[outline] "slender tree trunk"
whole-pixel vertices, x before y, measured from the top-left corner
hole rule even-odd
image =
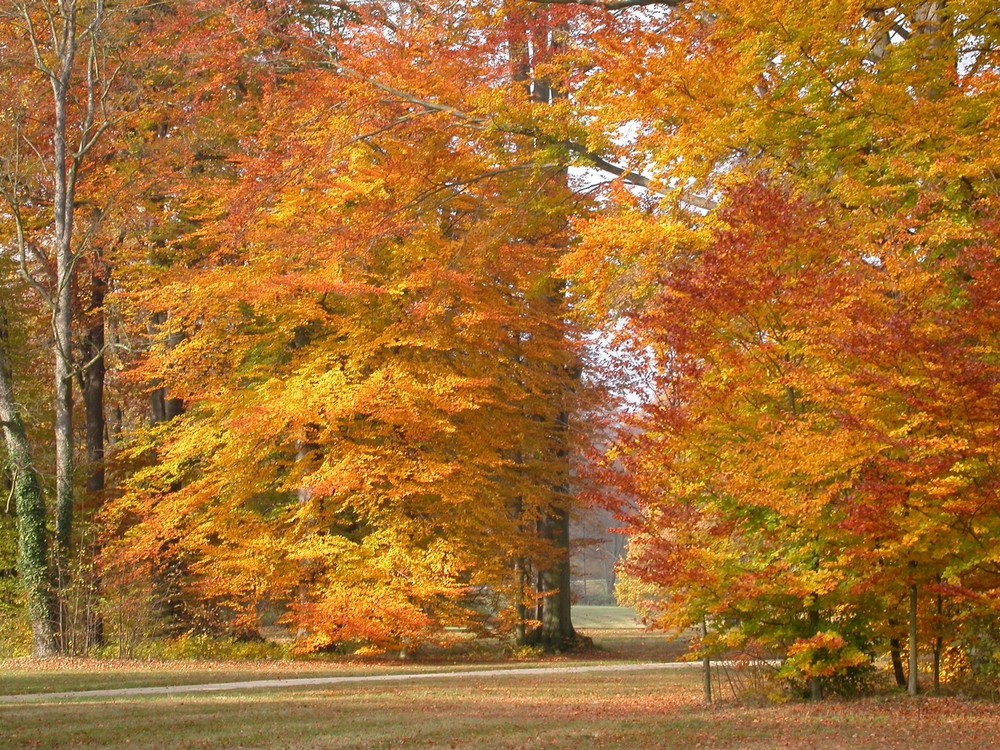
[[[194,624],[184,609],[179,581],[184,575],[183,567],[172,549],[175,539],[163,544],[158,554],[158,563],[151,577],[156,597],[160,602],[164,618],[167,622],[167,632],[178,634],[188,629]],[[156,381],[150,393],[150,414],[153,424],[166,423],[183,413],[183,401],[169,398],[166,388]],[[167,321],[167,313],[155,313],[150,316],[148,330],[150,335],[155,336],[160,333],[160,329]],[[168,348],[175,346],[180,338],[168,337],[165,343]]]
[[[28,616],[32,634],[32,655],[37,658],[53,657],[57,652],[53,626],[51,590],[49,583],[48,554],[46,531],[46,511],[30,450],[14,395],[10,365],[6,350],[5,336],[0,331],[0,422],[13,476],[13,487],[18,533],[18,573],[26,595]]]
[[[106,270],[98,259],[99,266],[91,276],[90,325],[87,331],[85,346],[83,380],[83,391],[86,427],[86,444],[88,471],[86,486],[87,494],[96,495],[105,490],[105,437],[106,431],[104,407],[104,398],[106,367],[104,352],[105,342],[105,328],[104,303],[107,289]]]
[[[515,594],[516,598],[515,610],[517,621],[515,627],[515,643],[519,646],[527,645],[527,630],[526,626],[527,610],[525,600],[528,578],[525,559],[519,556],[515,561]]]
[[[918,668],[917,655],[917,639],[918,631],[917,627],[918,599],[918,593],[916,584],[910,586],[909,634],[909,661],[908,694],[915,697],[918,693],[918,685],[917,672]]]
[[[300,578],[298,583],[297,600],[299,606],[303,607],[308,604],[310,594],[309,589],[310,568],[311,564],[303,561],[300,565]],[[296,463],[303,467],[309,459],[311,448],[301,441],[297,444],[296,457]],[[304,486],[300,485],[296,491],[297,503],[301,506],[307,505],[311,498],[311,492]],[[306,628],[301,625],[296,630],[295,638],[298,642],[306,638],[309,634]],[[303,470],[301,475],[305,476],[307,471]]]
[[[822,679],[818,676],[813,675],[809,679],[810,700],[815,701],[821,701],[823,698],[823,690]],[[820,623],[820,611],[814,607],[809,610],[808,615],[811,631],[814,635],[819,633]]]
[[[520,554],[514,561],[514,587],[516,624],[515,625],[515,644],[519,646],[526,646],[528,641],[526,596],[528,587],[529,576],[527,559]],[[513,503],[512,517],[519,532],[523,532],[523,497],[518,496]],[[523,463],[523,458],[519,451],[515,456],[515,462],[519,464]]]
[[[933,656],[933,681],[932,685],[934,694],[938,695],[940,691],[940,676],[941,660],[944,640],[942,633],[943,607],[943,598],[939,589],[936,595],[936,621],[935,625],[936,633]],[[941,581],[941,575],[937,574],[937,582],[940,587]]]
[[[896,685],[901,688],[907,687],[907,679],[901,657],[901,643],[899,638],[894,637],[890,639],[890,656]]]
[[[82,373],[86,428],[86,444],[88,471],[86,489],[90,505],[95,510],[101,500],[106,484],[105,454],[106,425],[105,420],[104,399],[106,368],[104,352],[105,342],[105,327],[104,304],[107,288],[106,267],[98,256],[91,278],[90,323],[87,331],[84,356],[85,367]],[[98,596],[88,596],[85,616],[87,627],[86,650],[102,645],[104,641],[103,622],[98,605],[101,583],[95,571],[90,582],[90,591]],[[93,540],[90,545],[89,558],[94,561],[100,552],[97,541]]]
[[[98,125],[98,119],[103,116],[107,93],[100,70],[103,58],[98,41],[104,14],[104,2],[83,3],[76,0],[61,0],[57,3],[14,3],[13,7],[23,20],[33,50],[35,69],[48,80],[52,93],[52,156],[45,166],[53,181],[51,204],[53,220],[49,242],[55,266],[54,289],[47,293],[37,284],[33,284],[50,308],[52,325],[54,438],[55,452],[55,532],[56,596],[60,601],[69,579],[68,567],[73,534],[74,501],[73,382],[76,372],[72,341],[74,286],[78,256],[74,249],[74,230],[78,179],[88,154],[108,124]],[[23,237],[19,237],[19,252],[24,258],[25,246]],[[87,45],[83,55],[81,45]],[[76,139],[71,147],[70,138]]]
[[[711,660],[706,646],[706,642],[708,634],[708,626],[707,617],[703,616],[701,626],[703,658],[702,662],[703,670],[703,696],[704,702],[708,705],[712,705],[712,685]]]
[[[72,247],[75,211],[76,164],[68,153],[68,97],[76,53],[76,4],[71,2],[63,19],[62,37],[58,49],[59,69],[52,80],[54,111],[53,143],[54,147],[53,171],[55,186],[53,199],[56,278],[52,316],[54,343],[54,425],[56,498],[55,511],[55,555],[57,596],[59,601],[59,636],[62,647],[66,647],[67,605],[62,593],[68,588],[74,502],[73,400],[74,358],[72,348],[73,282],[76,260]]]

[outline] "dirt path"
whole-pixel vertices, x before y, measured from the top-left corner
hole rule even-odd
[[[74,699],[107,699],[209,692],[219,692],[296,687],[317,687],[350,684],[403,682],[419,680],[513,677],[538,675],[571,674],[602,672],[608,673],[619,672],[700,668],[700,664],[667,662],[663,663],[618,664],[566,667],[546,667],[490,669],[444,672],[417,672],[397,674],[336,676],[305,678],[293,678],[185,685],[107,689],[0,696],[0,705],[22,703],[56,702]]]

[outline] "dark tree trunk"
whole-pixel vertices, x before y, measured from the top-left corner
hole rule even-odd
[[[150,393],[150,403],[152,422],[158,424],[170,421],[183,413],[184,405],[182,399],[169,397],[168,390],[159,383],[153,383],[153,388]],[[167,313],[155,313],[150,317],[149,330],[151,335],[157,335],[162,327],[167,321]],[[165,344],[168,349],[175,347],[183,339],[179,333],[168,334]]]
[[[105,346],[105,324],[104,305],[107,289],[107,268],[98,254],[91,278],[91,298],[88,312],[89,322],[85,341],[84,368],[82,375],[82,387],[85,410],[87,467],[86,491],[89,504],[94,511],[99,507],[106,484],[105,456],[106,452],[105,390],[106,363],[104,354]],[[99,599],[101,583],[95,571],[91,584],[91,589],[94,596],[88,597],[85,618],[87,625],[86,650],[102,645],[104,641],[103,621],[96,603]],[[90,546],[90,559],[95,560],[100,552],[96,539]]]
[[[185,567],[175,555],[172,549],[176,540],[168,540],[163,543],[159,556],[160,560],[153,573],[153,583],[155,594],[166,622],[166,631],[170,634],[178,634],[196,628],[197,624],[185,610],[180,582],[186,575]],[[155,424],[166,423],[183,413],[183,400],[169,397],[167,389],[160,382],[155,382],[150,393],[151,420]],[[165,312],[151,314],[148,326],[149,334],[154,337],[159,335],[168,318]],[[168,335],[165,345],[170,349],[182,339],[178,334]]]
[[[85,368],[83,374],[83,393],[85,409],[87,462],[88,470],[86,489],[91,496],[98,495],[105,489],[105,437],[106,431],[104,405],[106,366],[104,353],[105,341],[105,321],[103,308],[107,287],[104,268],[99,268],[93,273],[91,281],[90,322],[86,335],[85,350]]]
[[[901,688],[907,688],[907,679],[901,657],[901,642],[899,638],[894,637],[890,639],[890,656],[896,685]]]
[[[942,634],[943,620],[943,598],[939,588],[936,597],[936,629],[937,633],[935,639],[933,657],[933,679],[932,688],[935,695],[939,694],[940,688],[940,670],[944,639]],[[937,582],[940,587],[941,581],[941,577],[938,573]]]
[[[525,559],[519,556],[515,562],[515,594],[516,598],[515,609],[517,621],[515,627],[515,643],[519,646],[527,645],[527,629],[526,625],[527,611],[525,600],[528,578]]]
[[[527,638],[550,650],[558,650],[572,645],[577,637],[571,621],[571,596],[569,490],[569,412],[564,406],[554,418],[546,416],[544,420],[552,422],[550,443],[546,448],[546,455],[558,465],[550,486],[554,500],[537,526],[539,536],[549,543],[554,558],[541,566],[536,581],[538,600],[536,616],[542,625]],[[508,36],[511,79],[530,99],[539,104],[548,105],[566,94],[554,90],[551,81],[539,74],[540,66],[551,59],[559,44],[556,37],[565,30],[552,27],[547,9],[542,9],[528,27],[511,27]],[[560,327],[565,317],[565,282],[550,277],[549,292],[544,297],[538,311],[554,326]],[[551,376],[561,390],[551,395],[561,404],[568,403],[574,382],[580,377],[575,364],[539,363],[555,368]],[[551,184],[558,189],[568,190],[568,171],[564,166]],[[565,333],[559,328],[559,337]]]
[[[561,509],[555,512],[551,518],[545,521],[545,536],[552,543],[558,554],[556,562],[542,571],[541,578],[542,592],[541,642],[548,649],[562,649],[573,644],[576,634],[571,619],[571,599],[569,545],[569,512]]]
[[[810,676],[809,681],[810,701],[821,701],[823,698],[823,688],[822,679],[818,676]],[[811,632],[814,636],[819,633],[821,620],[819,610],[815,608],[811,608],[808,613]]]
[[[911,584],[910,590],[909,633],[909,659],[908,692],[910,696],[916,696],[918,693],[918,688],[917,669],[918,671],[917,650],[918,645],[917,640],[918,631],[917,626],[918,602],[918,593],[916,584]]]
[[[703,617],[701,625],[702,642],[703,660],[702,658],[703,676],[703,700],[707,705],[711,705],[712,701],[712,683],[711,660],[706,643],[708,635],[708,624],[707,617]]]

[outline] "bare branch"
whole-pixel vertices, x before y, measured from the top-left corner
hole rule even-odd
[[[31,45],[35,67],[54,83],[56,79],[55,73],[45,62],[39,46],[39,39],[29,10],[26,6],[22,6],[22,13],[26,23],[29,41]]]
[[[20,170],[20,139],[15,137],[15,145],[13,157],[14,164],[8,175],[10,186],[9,190],[3,189],[0,193],[8,203],[14,220],[15,232],[15,241],[18,258],[18,273],[32,289],[36,291],[47,306],[51,308],[53,304],[52,300],[44,288],[31,274],[27,266],[27,256],[30,245],[27,240],[20,204],[18,175]],[[40,254],[33,250],[32,255]]]
[[[331,58],[324,64],[337,72],[347,76],[364,82],[390,95],[430,111],[449,114],[461,120],[480,128],[485,125],[485,120],[468,114],[448,105],[441,104],[424,99],[395,88],[375,79],[369,77]]]
[[[16,487],[16,483],[18,478],[17,468],[15,467],[13,471],[11,483],[11,488],[6,504],[6,508],[5,512],[10,515],[11,503],[13,498],[15,494]]]

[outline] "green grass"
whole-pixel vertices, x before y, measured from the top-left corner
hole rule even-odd
[[[529,661],[505,663],[417,664],[388,663],[362,664],[347,663],[339,665],[310,662],[292,662],[253,666],[230,664],[227,668],[200,663],[170,662],[144,666],[140,663],[121,663],[75,660],[70,667],[51,669],[43,665],[38,670],[0,671],[0,695],[21,695],[123,688],[192,685],[260,680],[377,675],[405,673],[464,671],[472,669],[517,669],[526,667],[595,664],[599,660],[561,661]]]
[[[462,679],[407,683],[176,696],[107,701],[79,700],[61,703],[0,706],[0,734],[4,748],[160,748],[164,750],[227,747],[309,750],[323,748],[453,748],[460,750],[531,748],[643,750],[647,748],[711,748],[715,750],[790,748],[862,748],[966,750],[993,746],[1000,726],[1000,708],[991,704],[897,697],[848,703],[802,704],[749,708],[734,703],[705,707],[700,704],[698,670],[614,674],[531,676],[506,675],[493,679]]]
[[[145,687],[198,684],[305,676],[319,676],[348,674],[349,670],[339,669],[299,672],[279,669],[192,669],[188,667],[169,670],[141,669],[130,669],[126,671],[83,671],[76,669],[29,672],[12,672],[0,673],[0,695],[14,695],[38,693],[78,691],[126,687]]]
[[[364,661],[333,658],[301,661],[229,662],[173,661],[103,661],[80,659],[63,659],[38,662],[23,659],[0,661],[0,695],[72,691],[127,687],[145,687],[299,677],[393,673],[401,671],[436,671],[459,670],[491,665],[512,668],[545,664],[584,664],[608,661],[673,661],[681,659],[686,651],[686,641],[633,627],[604,629],[583,629],[579,632],[592,638],[596,648],[552,657],[534,658],[512,662],[501,644],[494,641],[480,641],[461,644],[448,650],[427,649],[410,662],[403,662],[391,656]],[[620,608],[580,607],[584,612],[580,620],[590,623],[620,624],[628,618],[627,612],[605,612]]]
[[[625,607],[609,606],[574,605],[572,611],[572,617],[575,627],[585,630],[590,629],[600,629],[604,630],[617,629],[635,629],[642,628],[633,609]]]

